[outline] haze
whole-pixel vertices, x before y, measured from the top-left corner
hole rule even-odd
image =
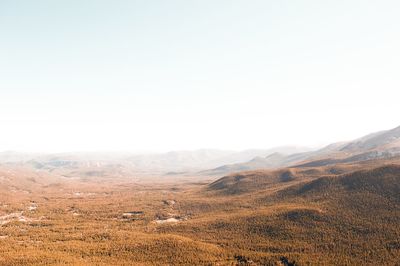
[[[0,2],[0,134],[0,150],[41,151],[96,151],[100,150],[159,151],[206,148],[229,149],[265,148],[283,145],[315,146],[343,140],[349,140],[377,130],[392,128],[398,125],[400,72],[400,5],[398,1],[208,1],[4,1]]]

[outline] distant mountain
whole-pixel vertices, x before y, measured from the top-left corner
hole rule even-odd
[[[334,164],[341,163],[347,163],[364,161],[376,159],[386,159],[400,155],[400,126],[391,130],[382,131],[370,134],[363,137],[339,146],[322,156],[311,156],[304,161],[306,162],[300,165],[313,166]]]
[[[222,175],[234,172],[261,169],[267,169],[291,166],[299,165],[312,167],[321,166],[339,163],[354,162],[383,158],[389,158],[395,156],[400,155],[400,126],[391,130],[382,131],[370,134],[354,141],[334,143],[327,146],[319,150],[285,155],[285,154],[276,153],[265,157],[256,157],[246,162],[223,165],[210,170],[202,171],[201,174],[210,175]]]
[[[365,152],[373,150],[382,151],[391,151],[400,152],[400,126],[391,130],[383,131],[368,135],[364,137],[349,143],[341,149],[341,151],[348,152],[356,153]]]
[[[13,165],[28,166],[38,170],[55,171],[62,176],[82,176],[97,177],[127,176],[139,173],[169,175],[180,174],[191,175],[196,172],[205,175],[225,175],[229,173],[259,169],[268,169],[292,166],[305,166],[314,167],[340,163],[355,162],[383,158],[390,158],[400,154],[400,126],[395,129],[377,132],[349,142],[334,143],[315,151],[301,147],[287,146],[268,149],[253,149],[241,151],[232,151],[207,149],[188,151],[175,151],[164,153],[143,154],[121,153],[73,153],[43,154],[8,152],[0,152],[0,165]]]
[[[173,171],[193,171],[216,167],[220,165],[229,164],[233,164],[245,161],[250,160],[256,157],[264,157],[276,152],[297,152],[309,150],[308,148],[294,147],[286,146],[284,147],[280,147],[264,150],[258,149],[239,151],[206,150],[184,151],[176,151],[159,154],[137,155],[127,158],[127,161],[131,162],[137,169],[153,169],[170,172]]]
[[[249,161],[240,163],[224,165],[218,167],[213,169],[207,170],[200,172],[200,174],[207,175],[224,175],[230,173],[242,171],[246,171],[258,169],[267,169],[284,167],[296,164],[304,161],[310,158],[315,158],[329,154],[338,150],[346,144],[342,143],[335,143],[316,151],[310,151],[306,152],[289,154],[277,153],[270,154],[269,156],[263,157],[255,157]]]
[[[143,154],[119,153],[83,153],[85,152],[75,153],[41,154],[29,154],[13,152],[6,152],[0,153],[0,164],[7,165],[11,165],[28,166],[38,170],[43,170],[57,173],[66,176],[98,176],[103,177],[115,175],[119,176],[138,173],[142,174],[147,173],[173,175],[176,173],[192,173],[204,169],[212,168],[225,164],[233,164],[250,160],[256,157],[261,158],[272,154],[278,152],[292,153],[306,151],[310,149],[299,147],[286,146],[269,149],[256,149],[240,151],[231,151],[207,149],[190,151],[173,151],[165,153]]]
[[[281,153],[276,152],[265,157],[258,156],[245,163],[240,163],[225,165],[209,170],[203,171],[200,173],[205,174],[214,175],[223,174],[231,172],[235,172],[244,171],[261,168],[273,168],[279,166],[288,156]]]

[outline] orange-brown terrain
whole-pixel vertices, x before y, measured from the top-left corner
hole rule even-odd
[[[334,153],[315,152],[303,161],[280,167],[233,173],[220,177],[204,176],[204,171],[191,174],[173,173],[154,175],[135,172],[134,168],[123,163],[71,161],[58,159],[44,160],[29,160],[22,163],[3,163],[0,170],[0,265],[7,265],[368,265],[399,265],[400,251],[400,157],[394,153],[399,150],[389,142],[397,142],[399,129],[395,129],[396,136],[383,132],[383,140],[375,134],[372,139],[376,145],[367,144],[372,138],[363,138],[352,143],[334,145]],[[387,149],[370,156],[364,155],[382,149],[379,147],[390,147],[391,154]]]
[[[187,180],[162,183],[130,182],[124,179],[110,180],[95,178],[80,180],[51,175],[45,172],[3,167],[0,173],[1,189],[0,204],[0,265],[69,264],[82,265],[239,265],[283,265],[279,258],[284,257],[298,265],[396,265],[400,256],[400,161],[394,159],[390,161],[373,161],[361,164],[343,164],[326,167],[301,167],[276,170],[262,170],[230,175],[214,182],[204,182],[198,183]]]

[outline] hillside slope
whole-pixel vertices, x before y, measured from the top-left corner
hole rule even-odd
[[[231,207],[220,207],[231,210],[228,214],[214,215],[218,220],[209,219],[195,228],[206,231],[218,228],[221,239],[242,239],[233,246],[243,249],[252,242],[252,250],[269,252],[271,257],[284,255],[291,260],[295,260],[300,265],[316,264],[321,265],[396,265],[400,250],[400,164],[380,160],[367,163],[345,164],[312,168],[287,168],[271,171],[254,171],[234,174],[222,178],[208,185],[205,191],[209,197],[217,197],[219,204],[230,201]],[[262,261],[256,254],[247,253],[253,260]],[[280,178],[286,175],[290,176],[289,182]]]

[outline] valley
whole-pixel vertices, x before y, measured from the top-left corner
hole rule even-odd
[[[0,242],[1,264],[8,265],[67,264],[84,265],[90,264],[105,265],[240,265],[280,265],[280,258],[285,257],[299,265],[377,265],[395,265],[400,254],[400,174],[400,161],[392,162],[388,165],[375,168],[380,162],[371,162],[371,170],[357,170],[359,165],[337,165],[345,174],[332,174],[332,169],[318,168],[272,171],[258,171],[229,176],[211,183],[178,181],[171,184],[117,182],[68,181],[68,186],[56,184],[42,184],[37,188],[27,188],[1,193],[0,203]],[[238,255],[245,258],[247,262],[241,262],[236,259]]]
[[[367,150],[358,151],[362,145],[345,144],[353,150],[345,156],[339,156],[337,149],[291,165],[235,172],[220,176],[210,175],[197,171],[180,173],[178,168],[169,169],[177,172],[164,174],[139,171],[122,160],[101,162],[96,157],[92,161],[77,159],[56,162],[53,157],[48,163],[42,158],[37,158],[34,164],[31,157],[23,161],[3,162],[0,167],[0,265],[244,265],[397,265],[400,254],[400,157],[396,155],[372,157],[359,156],[359,160],[345,160],[374,149],[386,154],[386,147],[392,151],[398,149],[383,139],[384,146],[368,146]],[[397,137],[385,133],[392,142],[397,143]]]

